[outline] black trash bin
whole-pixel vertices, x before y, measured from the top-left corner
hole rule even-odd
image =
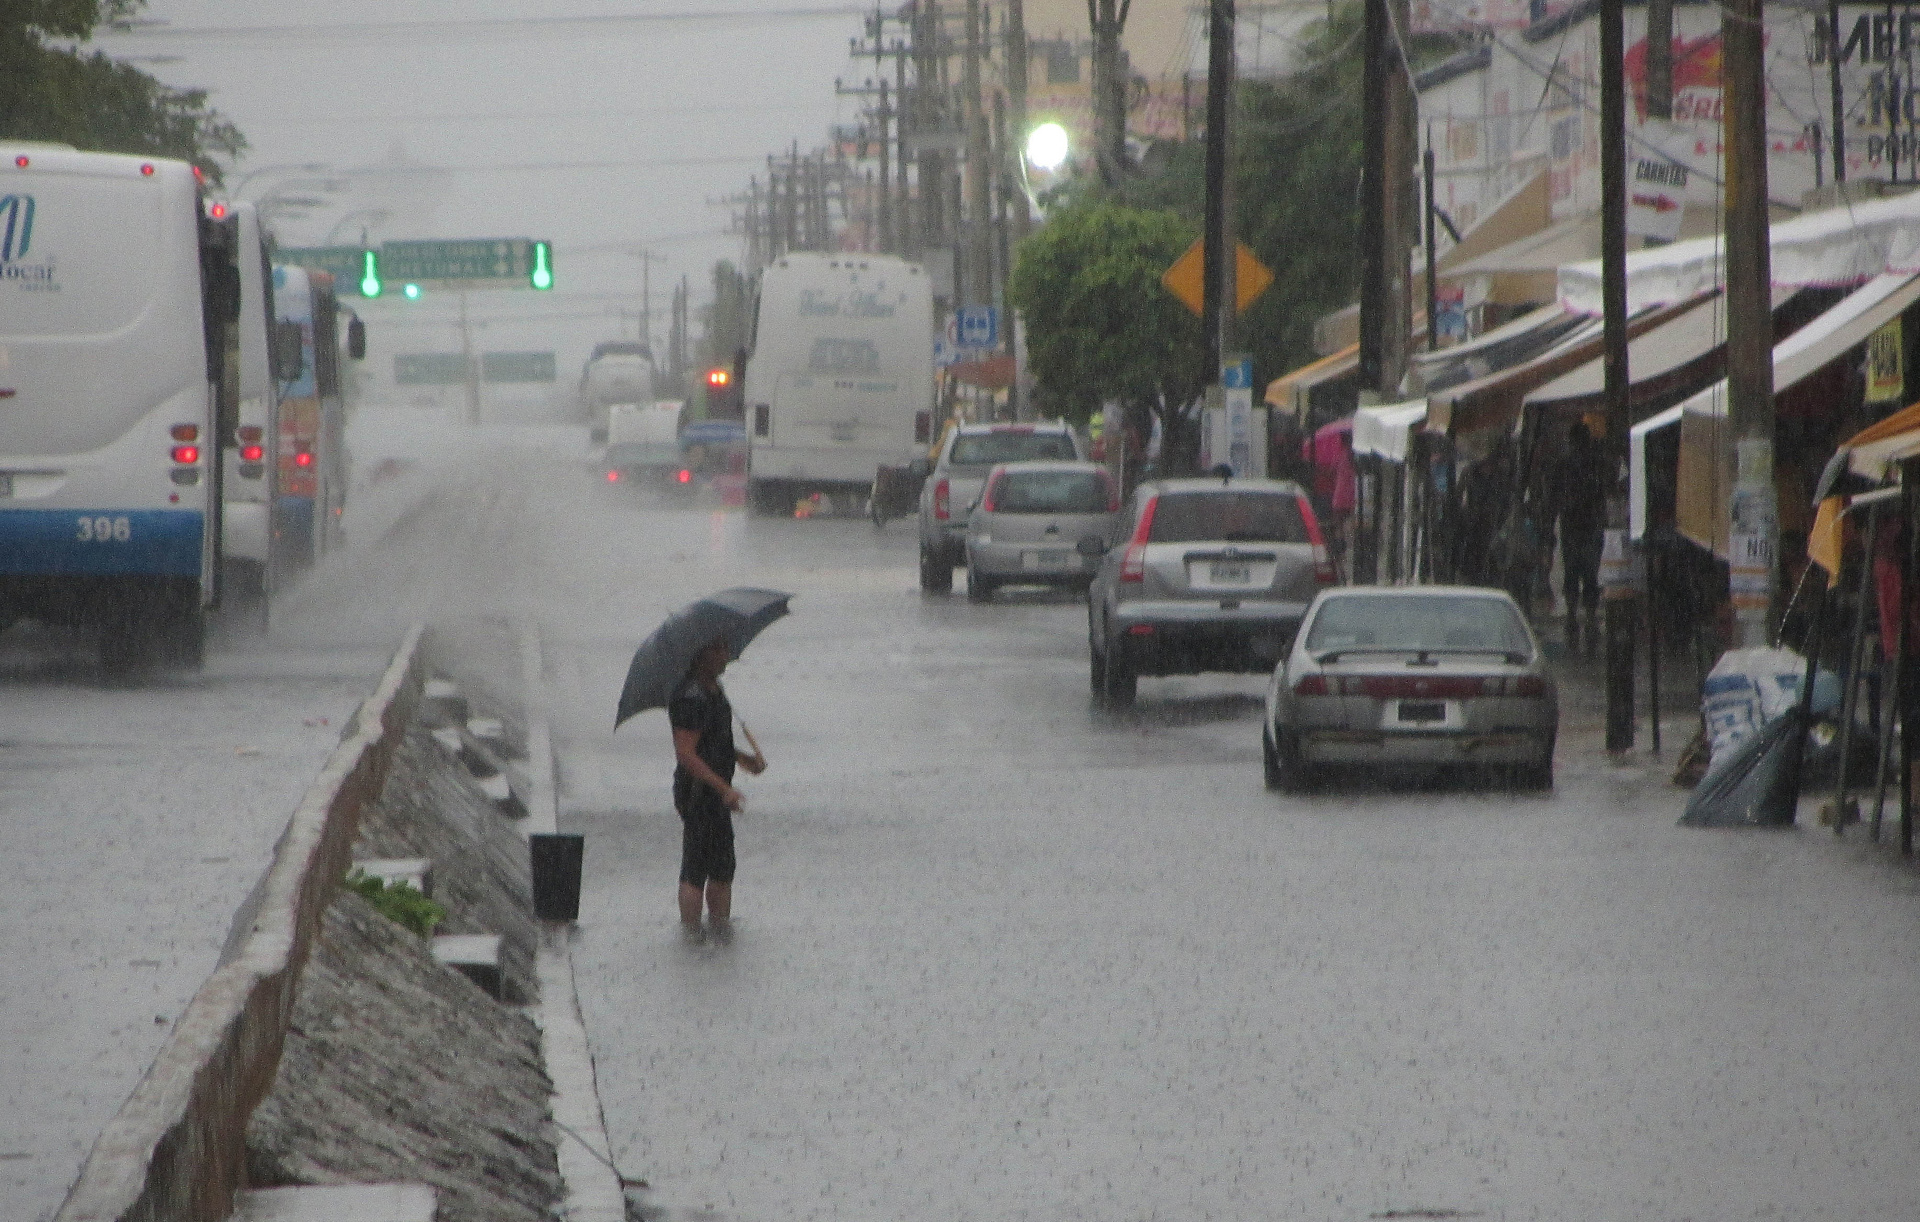
[[[531,869],[535,915],[542,920],[576,921],[578,917],[584,849],[584,836],[579,834],[536,834],[530,836]]]

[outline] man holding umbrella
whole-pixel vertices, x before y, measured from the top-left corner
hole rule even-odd
[[[737,765],[758,776],[766,767],[765,757],[742,723],[752,754],[739,752],[734,745],[732,708],[718,677],[762,630],[788,613],[789,593],[753,588],[733,588],[699,599],[669,616],[636,650],[616,710],[616,726],[638,713],[652,708],[667,708],[675,746],[674,805],[683,822],[683,852],[677,895],[683,928],[691,938],[700,932],[703,903],[714,934],[724,939],[729,934],[731,887],[736,865],[731,814],[743,807],[743,799],[731,784]]]
[[[732,731],[733,711],[719,679],[732,657],[727,638],[717,637],[700,650],[685,681],[675,691],[667,707],[676,757],[673,785],[674,806],[684,825],[678,901],[682,924],[691,935],[700,929],[703,897],[711,930],[723,938],[730,928],[730,898],[736,863],[731,813],[741,809],[745,799],[731,784],[737,765],[758,776],[767,766],[757,747],[753,754],[737,751]]]

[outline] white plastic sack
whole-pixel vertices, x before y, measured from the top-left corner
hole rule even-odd
[[[1704,680],[1702,710],[1710,746],[1709,772],[1718,767],[1745,739],[1795,704],[1806,665],[1803,657],[1794,651],[1776,648],[1753,648],[1729,651],[1723,654]]]

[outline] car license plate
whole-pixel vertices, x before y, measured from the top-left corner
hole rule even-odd
[[[1209,580],[1215,584],[1249,584],[1251,580],[1251,565],[1243,561],[1225,561],[1217,560],[1211,562],[1209,568]]]
[[[1022,568],[1026,570],[1036,570],[1066,567],[1070,554],[1066,549],[1047,549],[1045,550],[1027,550],[1022,552]]]
[[[1401,701],[1398,707],[1398,720],[1402,723],[1424,723],[1445,722],[1447,714],[1445,702]]]
[[[0,498],[7,498],[13,496],[13,478],[12,473],[0,472]]]

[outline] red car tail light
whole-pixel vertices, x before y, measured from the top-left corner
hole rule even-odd
[[[936,483],[933,494],[933,515],[936,520],[948,520],[950,516],[950,485],[947,479],[943,478]]]
[[[620,478],[620,474],[618,470],[609,470],[606,475],[607,482],[618,482]]]
[[[1296,696],[1324,696],[1329,694],[1327,681],[1322,675],[1307,675],[1297,682],[1293,690]]]
[[[1142,511],[1140,519],[1123,555],[1118,578],[1121,583],[1138,583],[1144,581],[1145,553],[1159,499],[1155,497],[1147,502]]]
[[[690,470],[682,468],[676,474],[676,479],[679,484],[690,484],[692,479],[692,474]]]

